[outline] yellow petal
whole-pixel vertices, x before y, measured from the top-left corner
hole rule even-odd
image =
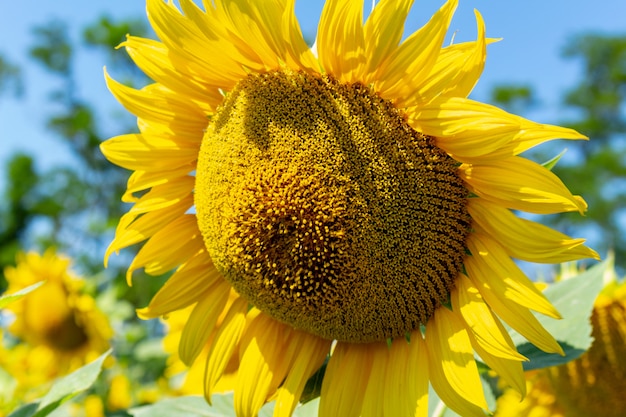
[[[141,197],[131,208],[127,213],[144,213],[164,208],[173,205],[191,195],[195,182],[195,178],[190,176],[174,178],[169,179],[166,183],[152,187],[150,191]]]
[[[288,325],[284,325],[280,328],[278,337],[275,339],[282,341],[283,345],[279,360],[272,367],[272,377],[266,398],[267,401],[276,396],[278,388],[285,380],[292,367],[294,362],[300,351],[303,343],[309,342],[311,338],[316,338],[316,336],[297,330]],[[280,342],[273,341],[274,345],[268,349],[278,350],[276,347]]]
[[[145,137],[140,134],[127,134],[112,138],[99,145],[102,152],[108,160],[124,168],[131,170],[144,170],[148,171],[173,170],[183,166],[188,166],[190,171],[194,169],[193,165],[198,156],[199,144],[185,146],[185,144],[177,141],[156,136]]]
[[[241,62],[241,66],[257,71],[277,69],[284,64],[293,69],[318,69],[317,61],[305,41],[295,15],[295,7],[294,0],[274,0],[261,2],[219,1],[214,8],[210,3],[204,6],[208,11],[207,16],[196,11],[192,1],[186,0],[181,3],[185,12],[191,17],[208,38],[222,39],[221,46],[225,49],[222,53]]]
[[[540,124],[536,124],[536,126],[530,127],[525,127],[513,139],[509,144],[493,154],[488,156],[494,158],[499,158],[513,155],[517,155],[525,151],[545,142],[556,139],[577,140],[588,140],[588,137],[572,129],[552,125]]]
[[[294,69],[311,69],[319,72],[319,64],[317,59],[308,45],[304,38],[297,18],[295,12],[295,0],[288,0],[283,15],[282,21],[283,35],[286,40],[282,45],[288,49],[288,54],[284,59],[287,65]],[[274,26],[271,20],[267,26]],[[260,4],[259,8],[263,11],[263,6]]]
[[[561,319],[560,314],[550,302],[520,269],[499,244],[487,236],[479,233],[473,233],[468,240],[468,248],[472,255],[472,266],[476,268],[476,272],[501,299],[509,300],[533,310],[556,319]]]
[[[483,157],[498,150],[509,143],[519,132],[522,125],[523,119],[490,105],[459,97],[440,97],[421,107],[407,110],[409,123],[416,129],[426,134],[437,138],[437,145],[453,156],[457,160],[464,161],[479,157]]]
[[[390,358],[389,353],[389,347],[384,343],[371,343],[372,358],[371,371],[369,376],[361,411],[361,417],[379,417],[384,415],[384,399],[381,393],[384,393],[386,372]]]
[[[461,273],[456,281],[456,288],[452,291],[451,296],[453,310],[459,312],[462,316],[468,330],[468,334],[476,340],[477,344],[492,355],[503,358],[520,361],[528,359],[518,353],[510,337],[500,322],[493,314],[490,309],[484,302],[476,287],[474,287],[470,280]],[[472,345],[476,348],[476,342]]]
[[[479,344],[471,333],[469,333],[473,345],[476,352],[484,362],[504,380],[508,384],[521,394],[522,398],[526,395],[526,381],[524,376],[524,372],[522,364],[518,359],[513,359],[505,358],[493,355]]]
[[[228,300],[229,293],[231,288],[228,282],[220,280],[201,296],[198,302],[189,316],[182,333],[179,348],[179,355],[181,359],[187,366],[191,366],[198,355],[201,351],[214,329],[218,318],[223,312]]]
[[[132,215],[142,214],[174,205],[192,195],[194,184],[195,186],[195,177],[187,176],[175,178],[169,178],[162,184],[154,186],[135,203],[130,209],[127,214]]]
[[[295,0],[274,0],[261,2],[223,2],[226,6],[234,31],[245,44],[259,55],[259,59],[269,68],[278,68],[281,63],[285,63],[289,67],[294,69],[311,68],[317,68],[316,60],[303,37],[297,20],[295,16]]]
[[[184,214],[189,208],[193,206],[193,197],[191,194],[181,200],[169,206],[148,212],[139,216],[142,213],[127,213],[121,217],[117,227],[114,239],[105,252],[105,266],[107,265],[108,259],[113,252],[117,253],[119,250],[143,241],[151,237],[163,227]]]
[[[391,100],[406,96],[417,90],[425,78],[431,71],[437,59],[451,20],[459,0],[449,0],[446,4],[441,7],[422,28],[408,37],[381,65],[381,67],[377,73],[374,88],[384,97]]]
[[[338,342],[328,363],[321,390],[321,395],[319,407],[319,415],[331,417],[359,417],[360,415],[372,365],[372,351],[371,344],[355,344]]]
[[[144,267],[147,274],[154,275],[165,274],[177,266],[182,264],[195,254],[204,249],[204,243],[201,235],[198,229],[196,216],[192,214],[188,214],[180,217],[157,232],[139,251],[133,260],[127,271],[127,280],[131,280],[132,274],[135,270]],[[172,244],[172,242],[182,242],[179,244]]]
[[[134,203],[138,202],[140,197],[135,197],[133,194],[146,190],[148,190],[153,187],[163,185],[172,180],[179,181],[185,181],[181,178],[187,177],[190,172],[188,167],[184,166],[170,171],[159,171],[155,172],[149,171],[134,171],[129,178],[125,192],[121,200],[124,202]]]
[[[256,60],[244,60],[229,43],[233,38],[216,38],[213,30],[216,24],[222,26],[219,21],[210,26],[204,19],[197,22],[188,16],[182,14],[173,3],[156,0],[147,0],[147,7],[148,17],[152,27],[167,48],[169,57],[176,70],[207,86],[227,89],[239,79],[245,78],[246,74],[243,65],[260,69],[262,68]],[[199,18],[199,14],[190,14],[194,18]],[[249,42],[255,42],[254,38],[250,38]]]
[[[390,347],[388,367],[385,379],[383,394],[384,412],[385,417],[403,416],[428,417],[428,394],[429,378],[427,349],[419,329],[411,333],[410,344],[403,339],[395,339]]]
[[[485,417],[485,412],[480,408],[471,403],[454,391],[446,379],[439,364],[437,364],[430,369],[432,369],[431,380],[433,388],[439,397],[445,404],[446,408],[454,411],[460,415],[466,417]]]
[[[149,306],[143,309],[138,310],[139,315],[143,318],[155,318],[186,307],[196,302],[201,300],[205,293],[210,292],[221,286],[224,279],[214,266],[206,253],[202,253],[197,255],[179,268],[165,283],[155,295],[150,302]]]
[[[285,377],[287,365],[282,360],[287,348],[288,334],[292,329],[264,314],[259,314],[248,326],[242,339],[240,349],[242,353],[234,391],[234,403],[235,411],[238,417],[256,417],[260,409],[265,403],[271,392],[272,382],[277,379],[281,380]],[[289,363],[289,357],[285,362]]]
[[[481,15],[475,9],[478,31],[477,41],[453,45],[442,49],[436,62],[429,75],[425,78],[417,91],[407,97],[402,97],[398,104],[402,106],[422,105],[440,96],[460,97],[465,98],[470,94],[482,73],[486,57],[486,44],[496,41],[492,39],[486,40],[484,22]]]
[[[201,42],[204,43],[204,49],[208,57],[212,57],[224,66],[229,66],[233,68],[221,68],[217,70],[234,71],[228,76],[236,82],[239,72],[246,69],[260,71],[268,68],[263,65],[263,59],[258,53],[262,48],[261,34],[257,33],[246,42],[245,35],[250,29],[244,25],[254,24],[256,29],[256,22],[246,22],[245,18],[239,17],[243,13],[250,13],[241,9],[249,5],[243,2],[233,1],[207,2],[203,2],[205,11],[201,10],[192,0],[181,0],[180,4],[183,11],[189,21],[204,37]],[[239,25],[243,23],[243,33]]]
[[[494,106],[459,97],[440,97],[422,106],[411,107],[406,110],[409,124],[418,131],[437,138],[437,145],[453,156],[457,160],[470,163],[516,155],[521,143],[532,143],[535,145],[553,139],[585,139],[586,137],[570,129],[540,124],[506,112]],[[526,142],[524,138],[531,138],[530,142]]]
[[[399,45],[403,35],[404,29],[404,24],[408,13],[413,3],[413,0],[381,0],[374,8],[367,20],[364,26],[365,48],[365,53],[367,60],[367,67],[365,77],[361,82],[368,84],[373,81],[370,76],[377,71],[380,65]]]
[[[572,195],[560,179],[548,169],[525,158],[513,156],[502,160],[494,160],[480,164],[463,165],[459,171],[460,175],[467,183],[474,194],[487,200],[492,201],[508,208],[541,214],[549,214],[573,211],[578,211],[582,214],[586,211],[587,205],[581,197]]]
[[[177,134],[186,133],[200,142],[208,123],[208,118],[214,108],[223,100],[223,96],[216,87],[214,95],[209,101],[199,102],[183,98],[178,94],[159,84],[153,84],[138,90],[126,86],[111,79],[105,70],[105,77],[108,88],[118,101],[130,112],[140,118],[148,121],[152,124],[162,125],[166,129]]]
[[[180,66],[176,67],[168,50],[163,44],[155,40],[142,38],[131,36],[127,36],[127,40],[119,46],[124,47],[129,56],[135,63],[149,78],[178,93],[185,97],[199,101],[205,100],[210,104],[214,95],[215,85],[208,85],[206,80],[196,74],[192,73],[186,68]],[[234,85],[232,81],[228,84]]]
[[[363,3],[359,0],[328,0],[324,6],[318,27],[317,47],[319,60],[326,73],[330,74],[342,82],[352,82],[362,80],[365,68],[365,44],[363,29]]]
[[[206,364],[204,388],[205,397],[210,405],[211,403],[211,396],[215,387],[222,376],[225,369],[232,356],[236,350],[245,328],[248,305],[247,301],[239,296],[233,303],[227,313],[216,335],[209,352]]]
[[[477,231],[482,231],[498,242],[510,256],[524,261],[543,263],[560,263],[590,257],[599,260],[599,254],[583,245],[586,239],[573,239],[548,227],[535,222],[519,218],[509,210],[497,204],[486,201],[480,198],[470,198],[468,202],[468,210],[474,222],[474,226]]]
[[[470,279],[492,310],[503,320],[510,326],[536,346],[542,350],[549,353],[557,353],[564,355],[563,350],[553,337],[527,308],[500,298],[498,294],[494,292],[487,282],[484,280],[474,264],[472,257],[468,257],[465,263]]]
[[[434,367],[441,366],[441,370],[450,387],[456,396],[460,396],[476,406],[486,409],[487,405],[474,356],[473,349],[462,319],[455,313],[444,307],[438,307],[426,326],[426,335],[425,339],[428,346],[430,364],[438,364]],[[430,379],[433,384],[437,374]]]
[[[320,338],[297,330],[293,342],[296,354],[289,366],[290,370],[283,384],[278,390],[274,410],[274,417],[290,417],[298,403],[307,381],[323,364],[330,350],[331,341]]]

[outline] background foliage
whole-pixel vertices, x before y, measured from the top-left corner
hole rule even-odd
[[[128,20],[114,21],[104,15],[83,29],[79,42],[72,42],[67,23],[56,20],[44,23],[32,29],[33,42],[28,52],[32,65],[40,66],[55,79],[46,93],[49,101],[40,107],[51,110],[45,117],[45,126],[50,135],[51,149],[61,145],[71,150],[73,163],[38,171],[36,156],[24,153],[15,153],[1,169],[6,182],[0,204],[0,294],[6,289],[7,283],[3,271],[5,267],[15,264],[17,252],[29,249],[41,252],[51,247],[72,257],[73,270],[88,278],[87,291],[95,296],[100,307],[111,320],[116,335],[112,343],[115,352],[116,369],[108,369],[109,373],[119,372],[119,367],[134,383],[152,387],[164,375],[165,359],[158,336],[162,334],[158,322],[146,322],[138,320],[134,308],[146,305],[164,280],[136,273],[133,287],[127,286],[124,267],[132,253],[128,251],[103,272],[102,253],[110,242],[119,217],[129,208],[120,201],[129,173],[107,162],[99,150],[99,143],[113,135],[137,131],[135,120],[128,114],[117,111],[114,126],[102,126],[103,114],[112,109],[104,109],[88,97],[81,96],[77,87],[76,62],[81,55],[95,54],[117,78],[129,85],[141,86],[149,82],[123,52],[115,49],[129,33],[149,37],[144,21]],[[27,93],[27,82],[20,68],[3,58],[0,49],[0,101],[8,97],[19,100]],[[103,377],[90,389],[94,392],[108,394],[111,377]],[[106,415],[125,416],[126,412],[112,411]],[[23,412],[30,415],[27,407]]]

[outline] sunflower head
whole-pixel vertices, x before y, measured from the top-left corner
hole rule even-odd
[[[148,0],[148,15],[160,41],[129,37],[123,45],[136,63],[155,82],[138,91],[108,79],[110,90],[138,119],[140,133],[114,137],[101,146],[107,159],[133,171],[123,200],[135,205],[123,216],[107,254],[144,241],[127,274],[141,267],[150,275],[176,271],[140,315],[150,318],[189,308],[179,344],[179,358],[189,366],[207,351],[203,389],[208,400],[231,364],[238,366],[233,389],[237,415],[253,417],[268,399],[276,399],[275,415],[290,416],[308,379],[328,360],[322,387],[321,416],[425,414],[429,381],[450,407],[465,415],[483,415],[485,405],[474,354],[525,392],[521,361],[501,319],[546,352],[562,353],[562,349],[533,316],[530,309],[556,318],[560,315],[517,266],[513,259],[546,263],[598,256],[582,242],[516,215],[513,210],[542,214],[586,210],[586,204],[546,168],[519,156],[525,150],[551,139],[585,139],[573,130],[533,122],[467,98],[482,72],[488,43],[482,18],[477,12],[477,40],[442,47],[457,1],[448,0],[421,29],[405,37],[403,27],[413,1],[382,0],[364,20],[362,0],[329,0],[323,9],[314,50],[307,46],[294,13],[295,0],[204,2],[204,10],[188,0],[176,4]]]
[[[26,372],[25,379],[33,379],[41,383],[73,370],[92,360],[109,348],[108,339],[113,335],[105,316],[95,307],[95,300],[83,291],[83,281],[74,276],[69,267],[70,263],[68,259],[49,250],[42,255],[32,252],[18,254],[17,266],[5,268],[5,275],[9,284],[7,292],[12,293],[44,280],[43,285],[7,307],[14,315],[14,319],[8,330],[11,335],[20,340],[19,344],[10,350],[2,364],[20,380],[20,374]]]
[[[591,318],[593,342],[589,350],[579,358],[563,365],[537,370],[527,376],[529,394],[521,403],[519,397],[509,389],[497,402],[497,417],[517,416],[522,417],[528,416],[545,417],[553,416],[574,417],[581,417],[598,415],[611,417],[623,416],[626,405],[623,394],[626,389],[626,282],[619,280],[611,267],[605,275],[605,285],[595,302]],[[571,273],[571,266],[567,266],[558,279],[566,279]]]
[[[367,342],[402,336],[428,321],[435,309],[448,299],[465,254],[465,241],[471,222],[466,206],[468,192],[457,172],[458,164],[435,144],[432,138],[414,131],[395,107],[362,84],[343,84],[328,76],[321,77],[287,70],[249,76],[240,81],[218,110],[203,140],[198,162],[195,202],[200,230],[214,264],[239,293],[274,318],[325,338],[351,342]]]

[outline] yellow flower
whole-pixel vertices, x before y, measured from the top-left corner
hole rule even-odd
[[[517,155],[533,146],[556,138],[585,139],[573,130],[536,123],[467,98],[482,72],[488,42],[481,16],[477,12],[478,40],[441,48],[458,1],[448,0],[426,25],[403,40],[403,25],[413,1],[381,0],[363,24],[362,0],[329,0],[322,11],[315,50],[307,47],[294,14],[294,0],[204,2],[204,11],[189,0],[180,0],[181,11],[171,1],[147,0],[148,17],[161,42],[129,36],[123,45],[133,60],[155,83],[137,91],[108,79],[110,91],[138,118],[139,133],[114,137],[101,145],[107,159],[133,172],[122,200],[135,204],[121,219],[107,255],[144,241],[127,274],[141,268],[150,275],[176,271],[140,315],[149,319],[192,307],[180,340],[180,359],[191,366],[211,336],[203,388],[208,400],[233,357],[239,365],[233,391],[237,416],[254,416],[266,401],[275,400],[275,416],[290,416],[308,379],[329,358],[321,389],[320,416],[381,416],[426,415],[429,381],[447,405],[461,414],[482,416],[486,406],[474,357],[475,353],[523,392],[522,361],[499,317],[546,352],[563,352],[557,342],[542,328],[529,309],[557,318],[559,314],[510,258],[549,263],[599,256],[582,242],[515,215],[511,209],[542,214],[586,210],[585,202],[545,168]]]
[[[105,417],[104,404],[103,406],[102,400],[99,396],[91,394],[87,396],[84,400],[84,413],[85,417]]]
[[[560,366],[547,368],[531,372],[527,376],[528,396],[522,401],[514,391],[508,388],[498,400],[496,417],[586,417],[591,416],[620,417],[626,414],[626,400],[623,395],[626,390],[626,283],[618,283],[613,272],[595,303],[591,318],[593,343],[590,349],[579,358]]]
[[[3,346],[0,356],[0,366],[8,371],[19,382],[15,396],[25,395],[24,400],[30,395],[26,393],[29,389],[45,389],[42,385],[60,376],[68,373],[92,361],[109,348],[109,341],[113,333],[107,319],[98,309],[93,298],[83,292],[83,281],[75,277],[69,269],[69,260],[49,250],[43,255],[33,252],[18,254],[17,266],[5,268],[5,275],[8,282],[7,294],[13,293],[38,282],[45,281],[43,285],[7,307],[15,318],[8,328],[8,333],[17,338],[19,342],[10,348]]]

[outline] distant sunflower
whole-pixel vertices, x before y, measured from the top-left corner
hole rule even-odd
[[[321,389],[320,416],[381,416],[426,415],[429,381],[448,406],[464,415],[482,415],[486,406],[473,353],[524,392],[522,361],[499,317],[546,352],[563,353],[556,341],[542,328],[529,309],[558,318],[558,313],[510,258],[549,263],[598,256],[579,240],[518,217],[511,210],[543,214],[585,210],[587,205],[547,169],[517,155],[552,138],[585,139],[573,130],[535,123],[467,98],[483,70],[487,40],[482,18],[477,12],[478,40],[441,48],[458,1],[450,0],[423,27],[403,40],[404,22],[413,1],[381,0],[363,24],[362,0],[328,0],[322,12],[315,49],[307,47],[294,13],[294,0],[258,2],[238,0],[205,1],[203,11],[190,0],[180,0],[181,11],[171,2],[147,0],[148,17],[161,42],[129,36],[123,44],[133,60],[155,83],[137,91],[108,79],[110,91],[138,118],[139,133],[114,137],[101,145],[108,160],[133,171],[123,200],[135,204],[122,218],[106,255],[145,241],[128,270],[128,280],[139,267],[153,275],[177,269],[141,314],[153,318],[194,305],[180,339],[179,354],[184,363],[192,364],[212,334],[203,386],[208,400],[233,355],[240,363],[233,391],[238,416],[254,416],[269,399],[275,400],[275,416],[290,416],[308,379],[329,357]]]
[[[13,321],[8,328],[8,333],[18,342],[10,347],[3,347],[0,356],[0,367],[4,369],[17,380],[16,396],[24,395],[23,400],[28,400],[27,391],[38,387],[45,390],[45,384],[94,360],[109,348],[109,340],[113,335],[107,319],[96,306],[94,299],[83,291],[84,282],[76,277],[70,270],[70,260],[50,250],[41,255],[34,252],[18,254],[17,266],[5,268],[5,275],[8,282],[7,293],[13,293],[43,280],[43,285],[7,307],[14,317]]]
[[[495,417],[586,417],[590,416],[619,417],[626,415],[626,399],[623,395],[626,391],[626,282],[617,282],[614,272],[595,302],[591,318],[593,343],[590,349],[578,359],[557,367],[551,367],[531,372],[527,376],[528,396],[521,402],[519,395],[509,389],[498,399]]]

